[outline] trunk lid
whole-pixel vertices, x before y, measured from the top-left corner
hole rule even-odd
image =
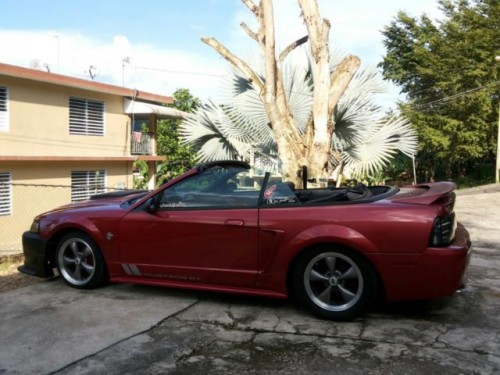
[[[387,199],[395,203],[405,203],[426,205],[430,205],[442,200],[448,200],[451,196],[454,201],[454,194],[453,192],[457,186],[452,182],[437,182],[433,183],[428,183],[402,187],[398,193]]]

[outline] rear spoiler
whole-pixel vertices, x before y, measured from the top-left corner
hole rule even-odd
[[[444,197],[450,195],[456,187],[455,183],[451,182],[434,182],[436,183],[419,184],[417,185],[407,186],[401,189],[399,193],[389,198],[389,200],[399,203],[406,203],[428,205],[432,204]]]

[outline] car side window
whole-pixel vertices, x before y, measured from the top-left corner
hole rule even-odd
[[[288,182],[284,182],[280,180],[270,179],[266,185],[263,196],[263,203],[266,205],[276,205],[300,203],[294,191],[294,187],[293,183]]]
[[[207,170],[179,182],[163,191],[159,203],[160,210],[185,209],[212,209],[245,208],[257,207],[261,186],[258,180],[250,177],[247,169],[238,167],[215,167]]]

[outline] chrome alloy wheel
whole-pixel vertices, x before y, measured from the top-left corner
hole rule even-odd
[[[69,238],[60,245],[58,253],[58,262],[60,272],[66,281],[71,284],[77,286],[86,285],[91,280],[95,273],[96,269],[96,260],[94,252],[91,246],[85,241],[79,238]]]
[[[361,270],[351,258],[343,254],[335,252],[324,252],[319,254],[310,260],[305,269],[303,276],[304,287],[307,294],[311,301],[324,310],[338,312],[348,310],[358,302],[363,294],[364,282],[363,276]]]

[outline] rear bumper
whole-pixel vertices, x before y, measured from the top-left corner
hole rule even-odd
[[[45,278],[53,277],[54,275],[52,267],[50,265],[50,260],[47,253],[47,248],[48,242],[40,237],[39,234],[27,231],[23,234],[22,238],[24,258],[25,258],[24,265],[19,267],[19,271],[25,274]]]
[[[422,300],[439,298],[449,296],[459,289],[464,288],[467,282],[468,268],[472,251],[472,246],[469,233],[462,225],[458,224],[454,242],[447,247],[438,248],[432,247],[426,249],[420,254],[378,254],[374,261],[378,266],[380,274],[383,278],[386,300]]]

